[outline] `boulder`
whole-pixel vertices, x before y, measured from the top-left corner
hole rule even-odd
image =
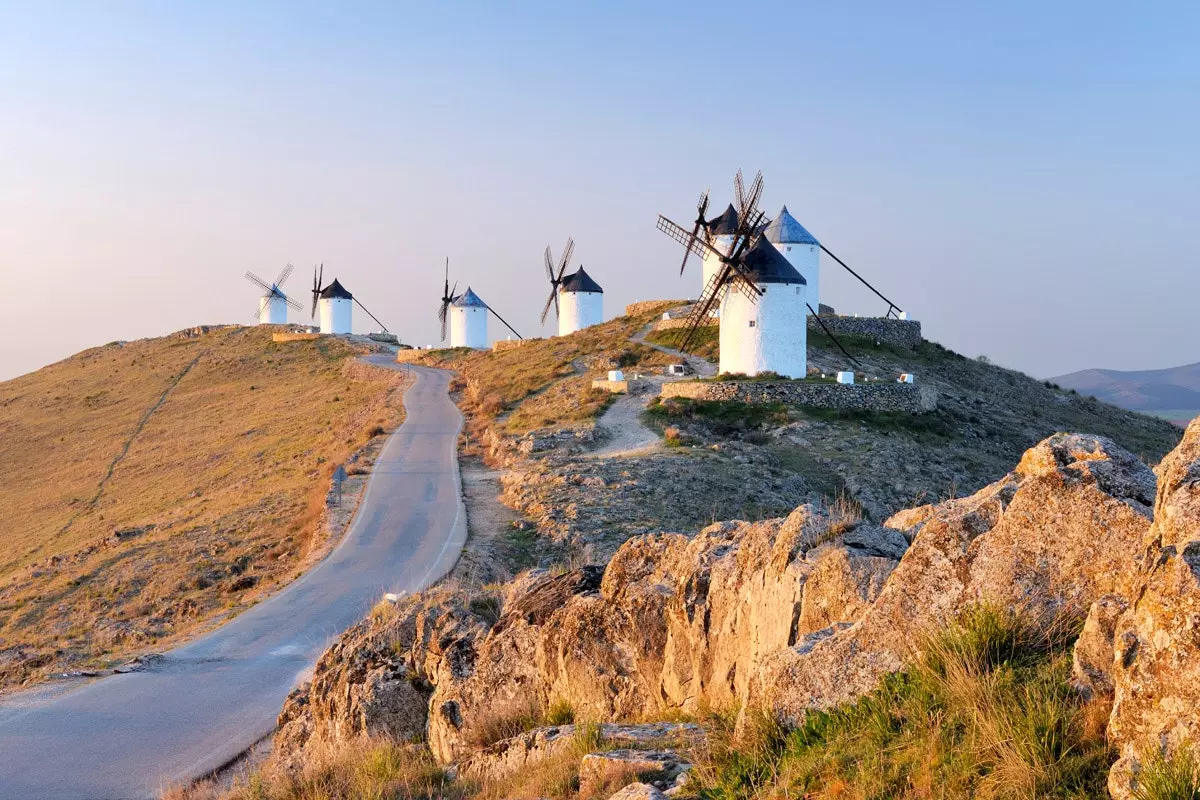
[[[463,672],[473,653],[470,645],[487,631],[486,621],[470,611],[468,599],[442,587],[382,605],[367,618],[348,630],[317,662],[311,682],[291,692],[279,716],[274,744],[282,764],[300,764],[310,743],[342,741],[359,736],[384,736],[403,741],[422,738],[426,733],[429,702],[435,682]]]
[[[677,776],[690,767],[689,763],[676,752],[668,750],[649,750],[617,749],[598,753],[587,754],[581,760],[579,777],[580,783],[580,794],[585,797],[594,796],[604,787],[635,779],[659,789],[668,787],[673,784]]]
[[[638,782],[628,785],[609,797],[609,800],[666,800],[667,795],[652,785]]]
[[[535,766],[541,762],[579,749],[581,729],[572,724],[538,728],[473,751],[453,767],[455,776],[480,781],[498,781]],[[700,726],[688,723],[660,723],[628,724],[606,723],[595,727],[594,737],[601,742],[619,748],[611,752],[630,754],[670,752],[659,749],[665,744],[688,745],[698,742],[704,735]],[[672,753],[668,770],[672,779],[687,769],[683,761]]]
[[[1200,670],[1200,422],[1190,424],[1180,445],[1159,464],[1155,521],[1151,529],[1147,549],[1128,608],[1115,624],[1111,654],[1113,706],[1107,734],[1120,755],[1109,775],[1109,793],[1121,800],[1135,796],[1139,775],[1149,759],[1170,759],[1184,751],[1200,758]]]
[[[884,527],[913,531],[913,542],[873,603],[854,625],[813,635],[767,656],[755,677],[746,705],[766,707],[784,724],[800,724],[809,709],[831,707],[856,698],[874,689],[885,674],[899,670],[912,661],[923,635],[951,621],[968,606],[981,602],[1020,606],[1048,615],[1083,613],[1101,596],[1123,590],[1131,564],[1137,560],[1150,524],[1155,487],[1154,474],[1133,456],[1105,438],[1058,433],[1027,452],[1014,472],[973,495],[888,521]]]

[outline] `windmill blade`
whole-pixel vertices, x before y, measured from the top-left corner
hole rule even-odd
[[[456,291],[457,289],[457,283],[456,281],[453,287],[447,296],[449,302],[453,302],[458,299],[459,296]]]
[[[515,335],[520,339],[524,338],[492,308],[485,305],[491,313]]]
[[[448,256],[445,261],[444,289],[443,290],[443,300],[450,295],[450,286],[448,278],[449,264]]]
[[[284,298],[285,302],[289,307],[298,312],[302,312],[303,308],[303,305],[290,296],[280,295]]]
[[[369,316],[380,326],[383,332],[390,333],[387,327],[376,317],[355,297],[354,302]]]
[[[707,211],[709,200],[709,190],[705,189],[700,198],[697,205],[697,209],[698,213],[697,218],[698,221],[706,219]]]
[[[272,294],[274,290],[272,286],[250,271],[246,271],[244,277],[248,280],[256,285],[267,294]]]
[[[685,246],[694,254],[702,258],[708,253],[712,253],[721,256],[720,252],[706,241],[697,237],[693,237],[690,231],[663,216],[659,215],[656,228]]]
[[[441,341],[445,341],[447,334],[447,316],[448,302],[443,301],[440,306],[438,316],[440,322],[441,334]]]
[[[316,318],[317,309],[323,274],[323,263],[320,268],[320,273],[318,273],[318,267],[314,265],[312,296],[311,312],[310,316],[311,320]]]
[[[739,205],[739,213],[743,216],[749,215],[755,211],[763,190],[763,177],[761,171],[757,172],[749,190],[745,190],[740,181],[741,176],[740,169],[735,181]]]
[[[540,319],[540,324],[544,325],[551,306],[555,306],[556,315],[556,319],[558,314],[557,299],[557,286],[553,286],[551,293],[541,314]]]
[[[545,266],[549,280],[553,283],[555,282],[555,271],[551,248],[547,244],[544,255]]]
[[[813,308],[811,304],[805,303],[811,314],[816,318],[820,326],[844,355],[857,365],[861,367],[863,365],[845,349],[837,338],[833,334],[821,319],[817,312]]]
[[[713,306],[719,298],[721,292],[732,268],[726,263],[719,272],[711,277],[689,315],[685,329],[685,333],[679,349],[686,353],[697,329],[706,321]]]
[[[274,284],[277,287],[282,286],[292,273],[295,267],[289,262],[284,266]]]
[[[559,281],[565,271],[569,267],[575,245],[573,238],[569,237],[563,252],[558,272]]]

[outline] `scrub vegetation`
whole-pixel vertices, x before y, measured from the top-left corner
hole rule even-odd
[[[589,422],[600,416],[613,400],[612,394],[590,388],[592,379],[602,377],[610,369],[648,369],[674,362],[672,357],[629,339],[667,309],[679,303],[667,301],[631,317],[621,316],[567,336],[528,340],[522,345],[496,351],[461,348],[421,352],[412,356],[416,363],[455,370],[459,373],[462,406],[474,441],[488,427],[498,423],[497,431],[506,434],[519,434],[538,429]]]
[[[923,654],[912,669],[885,679],[877,691],[848,706],[810,714],[799,728],[786,732],[764,717],[755,718],[736,738],[726,729],[710,737],[710,752],[701,756],[690,795],[708,800],[762,800],[787,797],[824,798],[1106,798],[1106,775],[1114,756],[1104,738],[1109,705],[1102,699],[1086,701],[1068,684],[1071,663],[1070,648],[1077,620],[1037,620],[1010,609],[982,606],[967,612],[957,623],[920,643]]]
[[[0,385],[0,457],[8,480],[0,483],[0,690],[54,672],[107,667],[133,654],[160,648],[240,611],[323,555],[328,545],[322,515],[333,469],[351,454],[401,421],[400,375],[356,363],[357,347],[336,339],[274,343],[266,328],[226,328],[98,347]]]

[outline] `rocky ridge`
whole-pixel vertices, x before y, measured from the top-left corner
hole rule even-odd
[[[1131,798],[1146,760],[1199,750],[1194,710],[1200,694],[1193,654],[1200,611],[1197,571],[1200,531],[1200,423],[1154,473],[1130,454],[1102,437],[1059,434],[1029,450],[1010,474],[971,496],[903,511],[879,525],[801,506],[784,519],[712,524],[692,537],[667,532],[636,536],[620,547],[605,568],[589,567],[557,574],[534,569],[504,587],[496,608],[442,588],[403,600],[349,631],[319,662],[312,686],[295,693],[283,711],[278,750],[300,759],[306,742],[382,732],[395,736],[424,735],[438,760],[474,771],[487,761],[511,765],[564,736],[545,728],[481,748],[477,733],[499,714],[564,702],[585,719],[641,720],[703,707],[765,708],[784,724],[797,725],[809,709],[832,707],[871,691],[883,676],[913,662],[925,633],[981,601],[1021,607],[1034,614],[1087,617],[1075,649],[1075,675],[1081,691],[1114,696],[1109,734],[1121,755],[1109,778],[1113,797]]]

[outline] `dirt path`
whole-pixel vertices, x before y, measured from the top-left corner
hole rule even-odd
[[[599,458],[641,455],[661,447],[659,434],[643,425],[641,416],[651,399],[658,395],[662,384],[669,379],[665,376],[649,376],[642,379],[649,387],[646,391],[636,394],[621,395],[607,410],[597,422],[597,428],[605,432],[610,438],[605,445],[591,453],[591,457]],[[697,356],[686,355],[681,352],[644,340],[652,327],[649,325],[631,337],[632,341],[673,356],[687,363],[696,374],[705,377],[715,375],[718,368],[710,362]]]
[[[701,377],[711,377],[717,374],[717,366],[708,360],[657,344],[645,340],[653,324],[647,326],[631,337],[632,341],[673,356],[688,364],[695,374]]]

